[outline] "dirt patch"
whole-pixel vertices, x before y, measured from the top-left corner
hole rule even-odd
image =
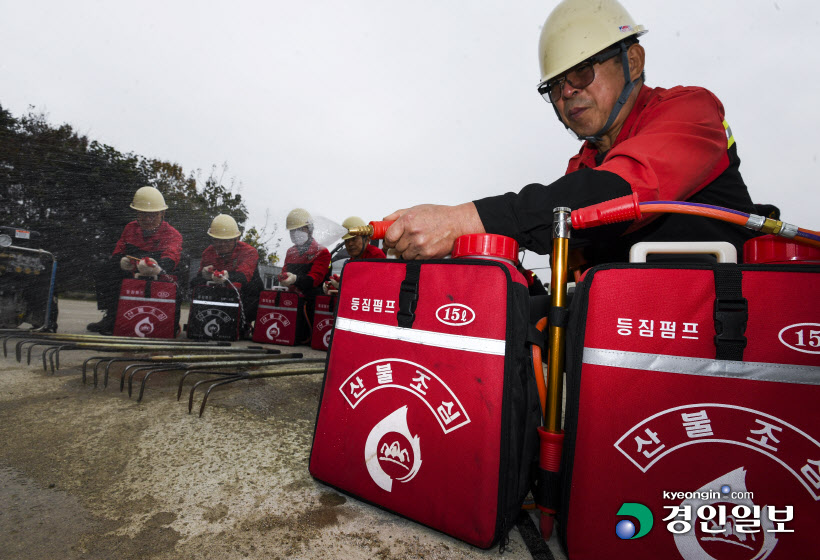
[[[79,558],[78,545],[83,534],[95,524],[92,514],[82,504],[78,498],[51,485],[45,487],[9,468],[0,468],[0,503],[4,504],[0,510],[0,558],[48,558],[54,550],[64,549],[66,558]]]
[[[219,521],[223,519],[227,516],[229,510],[227,506],[223,504],[219,504],[211,508],[206,508],[203,514],[203,518],[210,523],[214,523]]]

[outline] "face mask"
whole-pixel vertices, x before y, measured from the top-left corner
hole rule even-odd
[[[309,236],[306,232],[298,230],[291,230],[290,234],[292,242],[296,245],[299,246],[303,245],[309,240]]]

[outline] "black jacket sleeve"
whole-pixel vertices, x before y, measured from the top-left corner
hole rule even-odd
[[[585,168],[564,176],[549,185],[535,184],[526,185],[518,194],[511,192],[474,201],[478,213],[486,232],[508,236],[517,240],[522,247],[544,254],[551,250],[553,209],[562,206],[574,209],[632,194],[629,183],[616,174],[606,171],[599,171]],[[622,223],[576,232],[572,235],[591,241],[620,236],[630,224]]]
[[[313,278],[306,274],[298,274],[294,285],[305,293],[307,293],[314,288],[313,283]]]
[[[175,272],[177,264],[176,262],[169,258],[162,258],[157,260],[159,265],[166,274],[172,274]]]

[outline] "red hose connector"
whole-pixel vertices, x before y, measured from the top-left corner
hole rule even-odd
[[[571,211],[571,221],[573,229],[582,229],[620,222],[638,220],[641,215],[637,193],[632,194]]]
[[[564,436],[563,430],[560,433],[550,432],[542,427],[538,427],[538,434],[540,441],[539,465],[541,469],[551,472],[556,473],[560,472],[560,467]],[[543,540],[549,540],[553,530],[554,516],[556,511],[550,508],[539,505],[538,507],[541,511],[540,528]]]
[[[548,431],[542,427],[539,427],[538,432],[541,445],[540,446],[539,464],[542,469],[555,473],[559,472],[561,460],[564,435],[563,431],[556,433]]]
[[[395,221],[372,221],[368,223],[373,229],[372,239],[384,239],[387,230]]]

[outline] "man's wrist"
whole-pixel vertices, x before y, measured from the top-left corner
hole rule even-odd
[[[463,235],[481,233],[486,233],[483,223],[473,202],[467,202],[453,207],[455,210],[455,226],[457,237]]]

